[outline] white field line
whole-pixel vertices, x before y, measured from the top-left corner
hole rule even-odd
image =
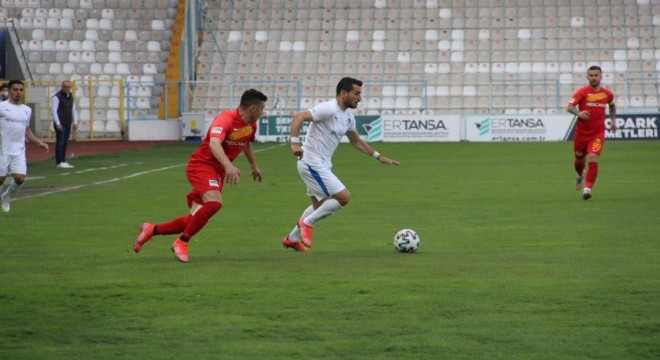
[[[43,196],[71,191],[89,187],[123,180],[152,173],[166,170],[177,167],[182,166],[181,164],[165,167],[159,168],[136,173],[103,181],[99,181],[87,184],[83,184],[75,186],[62,188],[55,190],[45,192],[18,198],[12,200],[12,201],[29,199]]]
[[[124,180],[166,170],[185,165],[184,163],[140,172],[139,172],[120,177],[110,179],[106,180],[93,182],[88,184],[83,184],[75,186],[61,188],[59,189],[22,197],[18,197],[12,200],[12,201],[29,199],[48,195],[66,192],[85,188]],[[253,151],[256,153],[269,150],[286,145],[288,144],[285,143]],[[89,171],[110,169],[125,166],[128,164],[119,164],[114,166],[91,169]],[[79,173],[86,172],[85,170],[78,172]],[[41,179],[46,177],[40,177]]]

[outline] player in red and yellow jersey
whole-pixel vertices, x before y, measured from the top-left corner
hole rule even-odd
[[[256,122],[263,113],[267,96],[253,88],[243,92],[239,106],[236,110],[221,112],[213,121],[201,145],[191,156],[186,169],[186,175],[193,189],[187,196],[189,214],[156,225],[149,223],[142,224],[140,233],[134,242],[134,252],[139,252],[144,244],[156,235],[180,234],[171,247],[178,261],[188,262],[187,246],[190,239],[203,228],[210,218],[222,208],[222,198],[221,193],[225,182],[231,185],[238,184],[241,173],[239,169],[233,165],[233,160],[243,151],[251,167],[251,175],[255,181],[261,182],[262,176],[257,164],[252,146],[256,133]]]
[[[598,174],[598,160],[605,142],[605,136],[606,126],[605,122],[606,114],[606,108],[609,107],[610,122],[610,131],[616,134],[616,110],[613,93],[609,90],[601,87],[602,71],[599,66],[591,66],[588,70],[587,77],[589,85],[578,89],[574,94],[572,100],[568,103],[567,111],[577,116],[577,121],[574,139],[574,152],[575,158],[574,163],[575,169],[578,175],[576,181],[576,189],[581,190],[584,176],[585,158],[587,163],[586,181],[583,191],[582,199],[587,200],[591,198],[591,192]]]

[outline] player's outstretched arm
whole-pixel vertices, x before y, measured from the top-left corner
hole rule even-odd
[[[367,143],[362,140],[357,132],[353,131],[346,132],[346,134],[350,142],[355,148],[364,153],[375,158],[380,162],[384,164],[400,166],[399,162],[386,157],[381,154],[374,149]]]

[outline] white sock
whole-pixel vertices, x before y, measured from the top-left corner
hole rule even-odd
[[[288,235],[289,239],[295,242],[299,242],[301,239],[300,231],[298,225],[296,224],[292,230]],[[303,212],[300,218],[304,218],[306,217],[313,212],[314,212],[314,209],[312,205],[309,205]]]
[[[2,196],[8,196],[14,193],[22,187],[22,184],[18,184],[14,181],[12,180],[7,188],[5,192],[2,193]]]
[[[308,216],[304,218],[305,223],[310,226],[314,226],[317,222],[331,215],[342,208],[341,204],[337,200],[333,198],[329,198],[318,208],[314,212]]]

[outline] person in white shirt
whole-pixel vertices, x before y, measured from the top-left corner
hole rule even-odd
[[[74,168],[66,160],[66,156],[67,148],[71,132],[77,130],[78,116],[74,103],[74,99],[71,93],[71,81],[63,81],[59,92],[52,96],[51,101],[51,107],[56,137],[55,158],[57,167],[67,169]]]
[[[31,108],[21,103],[24,90],[24,84],[19,80],[12,80],[8,83],[9,89],[9,97],[6,101],[0,102],[0,195],[2,211],[6,212],[10,212],[10,196],[14,193],[22,186],[25,181],[27,170],[25,147],[26,138],[30,141],[37,143],[42,148],[48,151],[48,145],[36,136],[29,127],[32,113]],[[8,174],[12,174],[13,178],[6,190],[2,192],[2,186]]]
[[[310,109],[294,114],[291,124],[290,133],[291,148],[293,155],[298,157],[297,167],[300,176],[307,188],[307,195],[311,197],[312,204],[304,210],[295,227],[282,241],[283,246],[299,251],[307,251],[312,244],[312,228],[321,220],[331,215],[349,203],[351,196],[345,185],[332,172],[332,156],[339,144],[342,137],[346,135],[350,143],[359,151],[376,159],[383,164],[400,165],[398,161],[390,159],[382,155],[361,139],[356,129],[355,117],[348,109],[355,109],[361,100],[362,81],[345,76],[339,82],[336,88],[336,99],[321,103]],[[304,121],[312,122],[302,145],[299,136]]]

